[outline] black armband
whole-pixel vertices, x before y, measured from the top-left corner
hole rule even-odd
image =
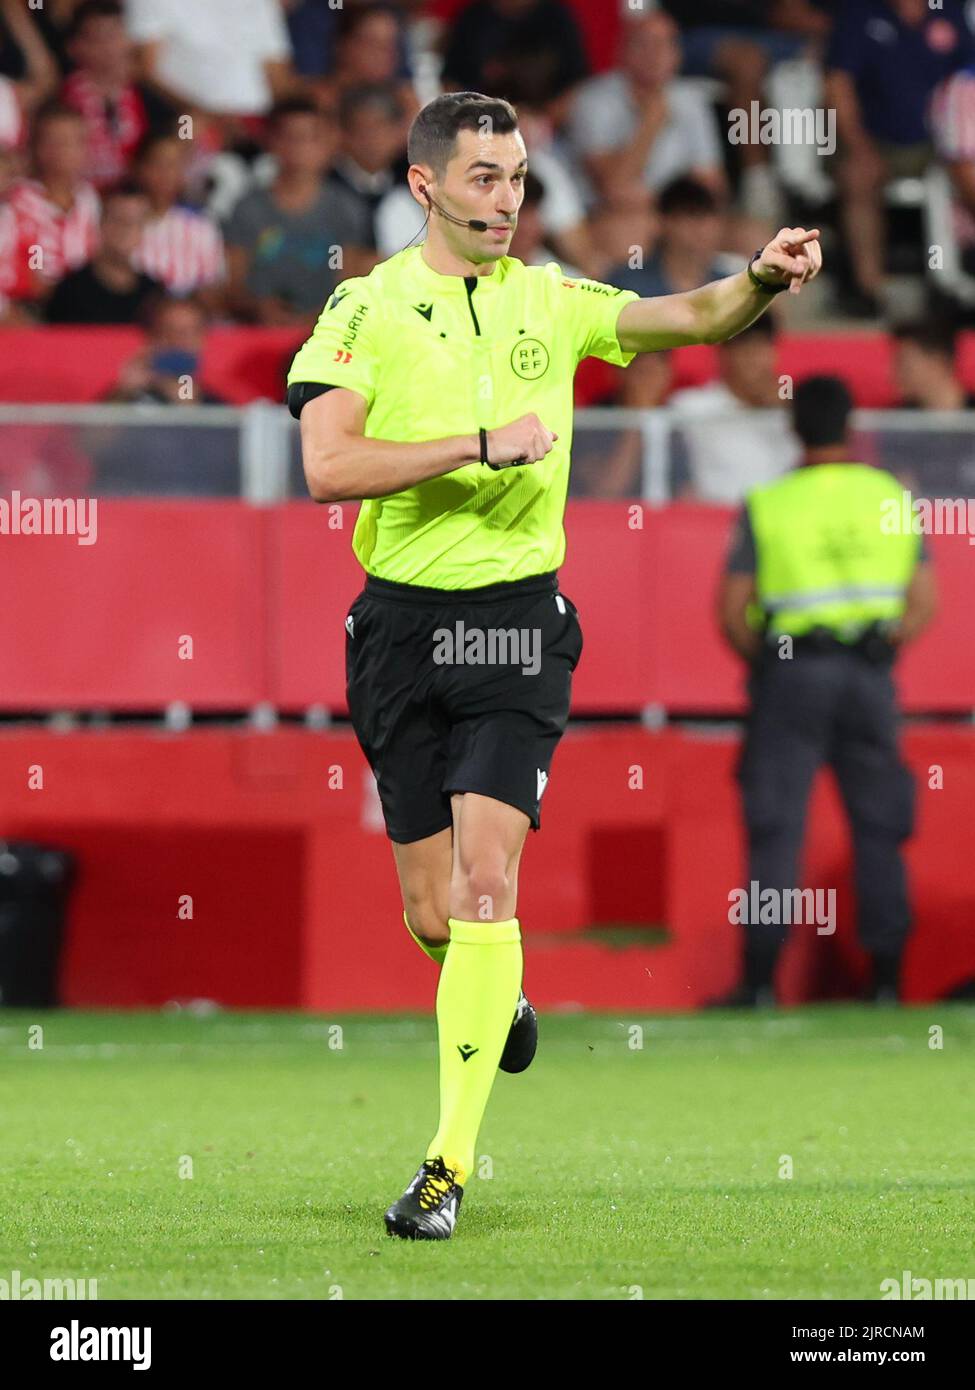
[[[302,408],[311,400],[324,393],[336,388],[331,384],[308,382],[297,382],[287,387],[287,403],[290,413],[295,419],[299,419]]]

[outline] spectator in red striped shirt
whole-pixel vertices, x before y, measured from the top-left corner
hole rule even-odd
[[[77,268],[90,258],[98,239],[100,208],[97,192],[83,177],[86,159],[84,124],[78,112],[55,101],[46,105],[37,113],[31,133],[32,177],[14,180],[9,199],[16,221],[17,251],[17,282],[12,297],[34,302],[45,299],[56,282],[68,271]]]
[[[121,5],[115,0],[84,0],[73,15],[68,36],[68,52],[77,66],[62,85],[62,100],[80,112],[85,122],[88,150],[87,177],[100,189],[125,176],[132,155],[149,126],[146,104],[141,91],[134,81],[134,45],[126,33]]]
[[[170,293],[179,296],[195,294],[211,315],[222,308],[225,261],[223,238],[219,228],[206,215],[183,204],[189,155],[188,143],[168,132],[152,132],[141,142],[133,164],[133,176],[149,197],[150,215],[136,258],[137,267],[165,285]]]

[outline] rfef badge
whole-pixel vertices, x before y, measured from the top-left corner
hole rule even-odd
[[[542,342],[533,338],[524,338],[516,343],[511,354],[511,366],[516,375],[527,380],[539,379],[547,370],[550,360],[548,350]]]

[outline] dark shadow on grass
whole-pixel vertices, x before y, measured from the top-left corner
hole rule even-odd
[[[289,1206],[276,1215],[286,1215],[304,1226],[313,1225],[321,1231],[322,1240],[339,1238],[345,1241],[358,1241],[365,1237],[383,1245],[414,1243],[390,1240],[383,1224],[384,1206],[381,1201],[364,1203],[337,1201],[333,1203],[317,1203],[310,1206]],[[457,1225],[457,1234],[463,1230],[464,1237],[493,1236],[500,1233],[516,1233],[521,1225],[517,1202],[506,1207],[499,1205],[462,1204]],[[437,1242],[416,1242],[422,1244],[433,1244]]]

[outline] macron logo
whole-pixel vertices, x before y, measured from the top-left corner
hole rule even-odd
[[[540,801],[548,782],[548,774],[541,769],[537,769],[537,783],[536,800]]]
[[[350,613],[345,620],[345,627],[348,633],[348,635],[354,639],[354,618]]]

